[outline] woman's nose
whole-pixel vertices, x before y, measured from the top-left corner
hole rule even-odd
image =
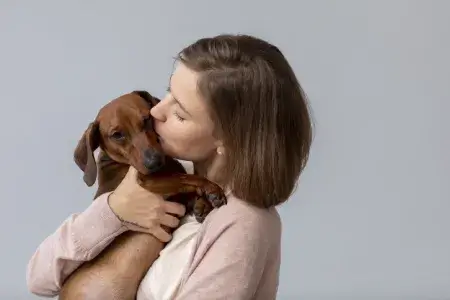
[[[165,122],[165,115],[163,112],[163,104],[161,100],[158,104],[151,108],[150,113],[152,116],[154,118],[159,121]]]

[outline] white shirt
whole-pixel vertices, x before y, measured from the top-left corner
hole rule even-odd
[[[179,227],[173,232],[171,240],[160,253],[160,255],[152,265],[141,282],[139,288],[138,294],[144,294],[148,299],[163,300],[174,299],[181,280],[181,277],[186,267],[195,245],[198,232],[200,228],[201,224],[196,221],[194,216],[186,216],[181,219]],[[191,162],[180,161],[189,175],[193,173],[193,167]]]

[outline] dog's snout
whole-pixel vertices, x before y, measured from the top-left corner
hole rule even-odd
[[[144,152],[143,159],[143,163],[145,168],[152,172],[159,171],[157,170],[161,169],[164,163],[164,158],[162,154],[151,150],[145,150]]]

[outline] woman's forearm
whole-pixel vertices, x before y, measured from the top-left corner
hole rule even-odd
[[[54,296],[58,294],[65,279],[84,262],[92,259],[106,247],[110,244],[113,239],[127,230],[127,229],[111,210],[107,201],[109,194],[105,194],[98,197],[86,210],[79,214],[73,214],[52,234],[45,239],[38,247],[28,263],[26,280],[29,290],[36,295],[45,296]]]

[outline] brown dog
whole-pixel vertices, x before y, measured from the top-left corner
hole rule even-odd
[[[153,127],[153,121],[149,111],[159,100],[155,98],[145,91],[135,91],[113,100],[102,108],[95,119],[85,131],[76,148],[74,155],[75,162],[84,172],[84,181],[89,186],[94,185],[98,172],[98,189],[94,198],[117,187],[127,173],[130,164],[138,170],[140,185],[152,192],[163,195],[169,200],[178,202],[186,205],[186,214],[193,214],[200,223],[213,208],[226,204],[226,198],[221,188],[203,177],[187,174],[181,164],[172,158],[164,155]],[[99,299],[124,300],[134,300],[139,285],[145,274],[165,246],[150,234],[128,231],[119,236],[105,249],[91,261],[86,262],[70,275],[64,283],[59,296],[63,300]],[[97,164],[93,152],[100,147],[100,151]]]

